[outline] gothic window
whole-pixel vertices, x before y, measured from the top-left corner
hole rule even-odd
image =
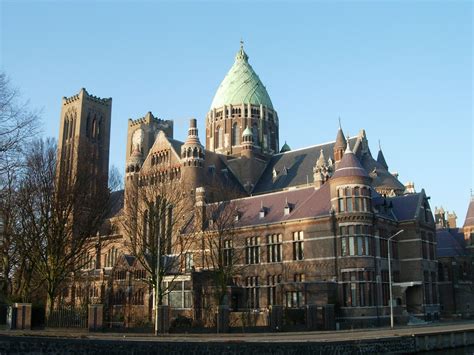
[[[252,126],[252,130],[253,140],[255,145],[259,145],[258,128],[256,123],[255,122]]]
[[[239,130],[238,123],[234,123],[232,126],[232,145],[238,145],[239,143],[240,134]]]
[[[224,132],[223,134],[223,129],[220,125],[217,129],[216,142],[216,146],[217,148],[221,148],[223,147],[223,143],[224,137],[223,138]]]
[[[115,247],[113,247],[106,253],[105,258],[105,264],[104,262],[105,267],[113,267],[115,264],[117,259],[118,251]]]

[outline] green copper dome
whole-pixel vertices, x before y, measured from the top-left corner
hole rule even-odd
[[[241,43],[241,47],[236,56],[235,62],[225,77],[218,89],[211,105],[211,109],[221,107],[225,105],[236,105],[244,103],[246,104],[263,105],[269,108],[273,109],[272,103],[266,89],[253,69],[248,62],[248,57]]]

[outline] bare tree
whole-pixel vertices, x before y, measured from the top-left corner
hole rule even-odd
[[[236,238],[239,221],[245,209],[245,204],[240,200],[234,200],[239,196],[238,192],[227,186],[216,183],[210,194],[221,201],[211,203],[206,205],[205,219],[203,237],[205,254],[205,263],[208,269],[212,271],[214,285],[214,297],[217,305],[225,305],[229,287],[233,285],[234,278],[239,275],[244,267],[243,259],[244,249]]]
[[[108,183],[109,189],[111,192],[121,190],[123,190],[124,187],[123,182],[123,175],[115,165],[114,166],[113,164],[109,170],[109,179]]]
[[[39,114],[29,108],[29,103],[20,101],[20,92],[12,87],[5,73],[0,73],[0,174],[4,172],[7,168],[12,169],[12,163],[18,161],[17,157],[26,142],[30,141],[38,130]]]
[[[186,267],[184,257],[192,242],[193,226],[191,222],[194,207],[180,179],[162,175],[160,182],[157,174],[151,173],[127,185],[122,225],[127,238],[126,246],[130,254],[137,258],[139,262],[147,272],[148,278],[145,280],[154,291],[155,296],[155,306],[163,304],[163,299],[173,288],[173,280]],[[171,281],[166,284],[162,283],[165,276]]]
[[[69,183],[58,183],[56,172],[56,161],[57,153],[56,144],[53,139],[35,141],[27,153],[25,175],[22,181],[20,195],[20,208],[22,227],[22,249],[26,251],[38,283],[44,285],[47,296],[46,308],[48,317],[54,308],[56,298],[66,280],[74,273],[82,268],[84,264],[89,262],[92,256],[84,257],[89,251],[95,250],[96,240],[95,236],[108,210],[108,191],[97,191],[96,195],[91,196],[90,189],[91,174],[89,169],[76,171]]]

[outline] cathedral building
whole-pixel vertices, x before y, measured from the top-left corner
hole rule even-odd
[[[224,197],[214,192],[217,185],[233,191],[231,202],[237,207],[231,233],[223,241],[223,257],[239,254],[238,269],[228,286],[228,295],[224,299],[233,312],[250,310],[261,316],[263,325],[270,308],[277,305],[290,309],[302,309],[311,305],[334,305],[335,319],[342,327],[383,325],[389,323],[389,251],[391,256],[395,321],[403,324],[413,318],[433,319],[439,317],[435,225],[426,191],[415,192],[413,188],[408,189],[392,174],[381,149],[376,158],[372,155],[365,129],[354,137],[345,137],[342,127],[337,128],[334,141],[293,150],[286,143],[280,147],[279,116],[264,85],[250,64],[242,44],[232,66],[217,90],[205,119],[205,145],[201,144],[196,119],[190,120],[187,138],[181,141],[173,137],[173,121],[159,119],[149,112],[143,117],[129,120],[126,147],[125,191],[112,192],[111,211],[101,238],[108,242],[90,253],[84,272],[92,277],[90,284],[74,284],[68,291],[70,302],[79,302],[80,295],[86,295],[88,302],[108,304],[112,311],[109,319],[127,319],[126,311],[152,319],[152,291],[140,280],[146,277],[138,259],[127,247],[128,235],[119,222],[129,216],[125,210],[132,186],[147,187],[174,180],[182,182],[190,203],[189,216],[170,216],[192,221],[199,229],[192,246],[186,252],[173,280],[177,284],[164,299],[173,308],[173,315],[182,314],[199,321],[204,319],[210,303],[207,290],[213,287],[207,276],[214,268],[205,261],[208,251],[198,235],[213,229],[212,218],[205,223],[198,219]],[[93,191],[106,188],[111,118],[111,100],[94,97],[83,88],[78,95],[64,99],[61,116],[59,177],[66,180],[76,164],[85,164],[95,171],[97,179],[91,185]]]

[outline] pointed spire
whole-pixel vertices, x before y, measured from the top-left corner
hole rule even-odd
[[[316,165],[317,167],[321,167],[325,165],[326,163],[325,157],[324,156],[323,149],[320,150],[320,155],[317,161]]]
[[[280,153],[282,153],[286,152],[291,151],[291,149],[289,145],[288,145],[286,141],[285,142],[280,151]]]
[[[351,149],[349,144],[347,143],[346,147],[344,154],[349,153],[353,153]],[[347,141],[348,143],[350,136],[349,138],[349,134],[347,137]]]
[[[339,126],[338,130],[335,144],[334,149],[340,149],[344,150],[346,148],[347,142],[342,129],[340,121],[340,117],[339,119]]]
[[[387,164],[382,151],[380,141],[379,139],[379,149],[377,158],[377,162],[383,166],[387,171],[388,169],[388,164]]]

